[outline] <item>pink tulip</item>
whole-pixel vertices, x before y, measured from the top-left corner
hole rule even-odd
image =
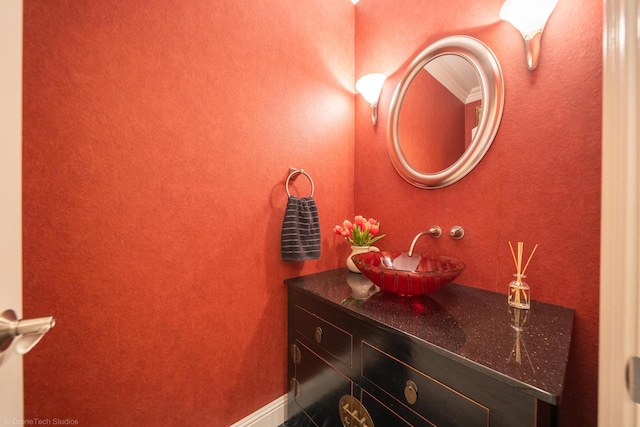
[[[337,225],[333,227],[333,232],[341,236],[352,245],[361,246],[368,246],[385,237],[385,234],[380,234],[380,222],[373,218],[366,219],[363,215],[357,215],[352,222],[348,220],[344,220],[341,225]]]
[[[379,224],[372,224],[370,230],[369,230],[372,235],[377,235],[379,231]]]

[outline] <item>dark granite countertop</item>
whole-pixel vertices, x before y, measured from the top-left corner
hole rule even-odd
[[[357,300],[352,297],[351,285],[368,280],[362,275],[350,272],[346,269],[337,269],[285,280],[286,285],[326,301],[360,318],[370,319],[385,326],[405,333],[433,348],[441,354],[524,391],[543,401],[555,405],[560,403],[569,353],[574,313],[572,309],[535,301],[531,302],[531,310],[509,310],[506,295],[451,283],[443,289],[425,296],[405,297],[374,289],[366,300]]]

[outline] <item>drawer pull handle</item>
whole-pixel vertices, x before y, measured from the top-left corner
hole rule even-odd
[[[315,332],[315,341],[320,344],[323,338],[323,333],[322,328],[318,327],[316,327]]]
[[[404,395],[407,402],[412,405],[416,403],[418,396],[418,387],[413,381],[409,380],[406,383],[404,390]]]

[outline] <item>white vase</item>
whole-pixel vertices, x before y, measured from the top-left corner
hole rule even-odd
[[[351,246],[351,252],[347,258],[346,263],[348,269],[352,272],[357,273],[361,273],[359,269],[356,267],[351,258],[354,255],[362,253],[371,252],[381,252],[378,248],[374,246]]]

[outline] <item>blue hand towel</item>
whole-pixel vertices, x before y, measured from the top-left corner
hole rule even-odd
[[[316,259],[320,258],[320,231],[317,206],[312,197],[297,198],[289,196],[282,226],[281,241],[281,254],[283,261],[300,261]]]

